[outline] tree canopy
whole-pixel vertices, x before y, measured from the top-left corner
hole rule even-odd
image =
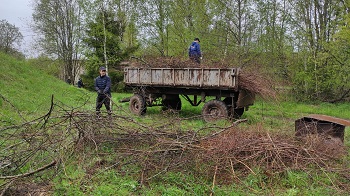
[[[4,20],[0,20],[0,51],[11,54],[18,53],[18,49],[15,48],[20,45],[23,39],[23,36],[19,30],[19,28],[14,25],[10,24],[8,21]]]
[[[47,52],[55,50],[57,57],[65,59],[74,59],[63,55],[62,51],[70,51],[68,56],[75,53],[74,58],[86,58],[94,64],[95,70],[101,64],[114,67],[131,55],[143,56],[147,55],[169,57],[187,58],[187,50],[189,45],[195,37],[200,37],[204,62],[217,61],[229,62],[232,66],[243,67],[249,67],[258,66],[293,87],[298,98],[305,99],[316,99],[329,101],[342,100],[350,95],[343,92],[349,92],[349,77],[347,73],[349,69],[348,60],[349,2],[340,0],[305,1],[295,0],[268,0],[264,1],[252,0],[141,0],[92,0],[88,1],[72,0],[37,0],[34,18],[37,22],[35,28],[45,34]],[[64,39],[65,35],[72,35],[69,39]],[[345,73],[341,77],[337,77],[341,73]],[[83,39],[85,44],[80,43]]]

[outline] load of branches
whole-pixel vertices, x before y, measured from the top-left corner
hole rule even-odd
[[[32,176],[41,176],[47,169],[54,168],[53,176],[65,168],[65,160],[73,156],[79,160],[79,156],[88,157],[98,156],[103,158],[93,164],[80,165],[88,172],[87,177],[97,175],[102,171],[112,169],[122,172],[124,167],[131,164],[139,165],[140,170],[135,172],[141,185],[146,183],[160,175],[170,171],[194,171],[198,175],[213,176],[217,179],[232,179],[248,173],[254,173],[256,167],[271,175],[289,170],[311,170],[317,167],[321,170],[336,171],[343,175],[349,173],[349,169],[339,169],[336,164],[342,157],[345,147],[336,143],[326,148],[320,148],[323,144],[321,139],[316,139],[299,141],[292,135],[282,135],[265,131],[261,127],[239,128],[239,124],[245,120],[238,120],[230,126],[224,127],[206,126],[202,128],[185,130],[181,126],[183,120],[177,115],[166,114],[171,121],[159,121],[153,124],[145,124],[135,120],[128,112],[119,107],[117,109],[120,113],[109,116],[96,117],[93,113],[65,106],[61,103],[52,101],[51,107],[48,113],[34,120],[21,124],[1,128],[0,173],[2,193],[15,191],[20,180]],[[102,157],[115,155],[115,161]],[[108,151],[104,151],[105,146],[109,146]],[[337,149],[336,153],[333,149]]]
[[[200,64],[189,59],[184,59],[177,57],[158,57],[149,56],[141,58],[135,57],[131,58],[130,63],[129,61],[129,66],[137,67],[150,68],[221,68],[238,67],[227,61],[221,60],[222,61],[214,60],[205,60],[205,61],[200,63]]]
[[[276,92],[274,88],[274,82],[269,74],[264,72],[260,70],[260,68],[255,65],[251,67],[247,66],[245,68],[241,68],[238,75],[238,85],[240,89],[244,89],[259,95],[264,98],[276,100],[277,96]],[[231,68],[236,66],[224,61],[212,61],[206,62],[199,64],[193,61],[188,59],[184,60],[179,58],[173,57],[150,57],[146,58],[135,58],[134,60],[130,61],[129,65],[134,67],[153,68]]]

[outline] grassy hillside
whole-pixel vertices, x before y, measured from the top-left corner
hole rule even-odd
[[[201,107],[193,107],[183,100],[182,110],[178,113],[162,112],[159,106],[148,108],[145,117],[132,116],[128,110],[128,103],[117,103],[120,99],[131,94],[113,93],[114,113],[111,118],[97,119],[93,114],[96,94],[67,84],[29,65],[26,61],[18,60],[0,53],[0,128],[15,124],[20,124],[47,114],[51,104],[51,96],[54,95],[55,109],[51,119],[42,118],[29,125],[9,128],[0,132],[0,176],[12,176],[34,171],[55,160],[56,166],[20,179],[13,178],[5,179],[0,177],[0,192],[8,186],[10,193],[20,195],[32,193],[50,195],[228,195],[344,195],[350,191],[349,180],[349,152],[339,159],[334,160],[320,153],[321,159],[311,156],[318,149],[311,145],[299,147],[293,139],[295,120],[312,113],[329,115],[350,120],[350,104],[300,103],[289,101],[268,101],[260,99],[242,116],[249,120],[234,127],[231,121],[222,121],[214,123],[206,123],[201,120]],[[241,141],[243,147],[253,145],[245,151],[232,155],[239,150],[235,145]],[[350,129],[346,128],[344,145],[350,147]],[[302,152],[308,152],[310,156],[295,165],[290,163],[303,156]],[[15,168],[12,163],[8,169],[2,166],[9,160],[17,163]],[[265,168],[266,163],[273,166],[283,165],[282,170],[277,170],[273,167]],[[251,149],[258,149],[258,154],[248,155]],[[248,154],[246,159],[237,160],[242,154]],[[72,107],[81,113],[71,114]],[[289,156],[281,158],[280,154]]]
[[[50,108],[52,94],[56,101],[60,101],[70,106],[79,106],[87,99],[89,100],[92,94],[85,90],[77,88],[62,81],[52,76],[48,75],[42,71],[30,65],[24,60],[18,60],[10,56],[0,53],[0,95],[3,97],[0,99],[1,113],[1,120],[11,123],[21,120],[20,115],[28,119],[42,115]]]

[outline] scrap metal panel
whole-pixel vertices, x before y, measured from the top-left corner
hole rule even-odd
[[[338,118],[330,116],[314,114],[306,117],[301,118],[295,121],[295,126],[296,136],[301,136],[307,134],[322,134],[327,135],[341,139],[341,141],[344,141],[344,136],[345,126],[350,126],[350,121],[348,120]]]
[[[163,84],[174,85],[174,75],[172,69],[159,69],[162,71],[162,75],[160,77],[163,79],[157,84]]]
[[[223,88],[235,88],[237,84],[237,74],[235,68],[227,68],[223,69],[219,68],[125,68],[124,71],[124,80],[126,84],[132,84],[140,86],[143,85],[166,86],[193,87],[199,87],[210,88],[214,87]]]

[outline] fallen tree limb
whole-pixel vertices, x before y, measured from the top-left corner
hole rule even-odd
[[[14,182],[16,179],[13,179],[9,182],[8,183],[4,189],[2,191],[0,195],[0,196],[4,196],[6,192]]]
[[[44,170],[53,166],[56,165],[57,162],[56,161],[52,161],[52,162],[34,171],[22,174],[10,176],[0,176],[0,179],[11,179],[15,178],[26,177],[34,174]]]
[[[233,123],[231,126],[226,127],[223,129],[219,131],[214,133],[211,135],[207,136],[201,139],[203,140],[211,138],[220,134],[223,132],[224,132],[235,126],[236,126],[240,123],[248,121],[248,119],[240,119],[234,122]]]

